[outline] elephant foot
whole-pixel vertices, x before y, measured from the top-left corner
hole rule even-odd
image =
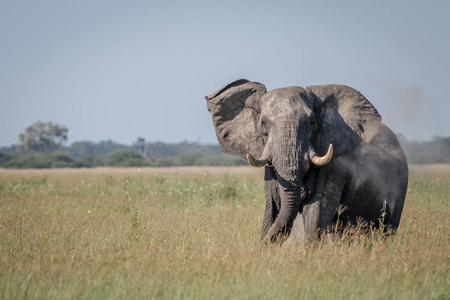
[[[301,243],[303,243],[305,238],[305,234],[302,216],[300,213],[298,213],[296,219],[295,219],[289,236],[285,242],[284,241],[283,246],[293,245]]]

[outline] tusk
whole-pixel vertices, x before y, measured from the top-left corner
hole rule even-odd
[[[331,144],[330,143],[327,154],[324,156],[323,157],[315,156],[312,159],[313,164],[320,166],[321,166],[325,165],[329,163],[332,157],[333,153],[333,145]]]
[[[255,167],[261,167],[267,164],[268,162],[268,160],[266,159],[255,159],[251,154],[247,154],[247,159],[250,164]]]

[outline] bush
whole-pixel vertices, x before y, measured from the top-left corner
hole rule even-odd
[[[78,159],[78,160],[83,167],[93,167],[106,166],[105,157],[106,156],[92,155],[91,156],[87,156],[79,158]]]
[[[149,158],[149,163],[151,167],[169,167],[174,166],[174,160],[173,158],[161,157],[151,157],[153,158]]]
[[[0,167],[5,165],[8,161],[10,161],[13,157],[12,155],[2,152],[0,152]]]
[[[50,168],[81,167],[85,166],[78,160],[74,158],[69,154],[61,153],[55,152],[57,153],[36,153],[24,155],[16,157],[11,157],[9,160],[2,164],[3,167],[10,168]]]
[[[202,155],[198,157],[196,161],[196,165],[203,166],[237,166],[248,165],[248,162],[240,157],[230,156],[232,155],[209,155],[205,154],[207,155]]]
[[[118,150],[108,155],[106,159],[106,165],[110,166],[121,167],[137,167],[148,166],[149,162],[137,152],[130,150]]]
[[[70,168],[109,166],[114,167],[142,167],[146,166],[157,167],[188,166],[231,166],[248,165],[244,159],[229,155],[205,153],[198,153],[188,154],[176,157],[157,157],[145,158],[135,151],[126,149],[122,149],[106,155],[94,155],[77,158],[68,153],[57,152],[49,153],[31,153],[16,156],[8,153],[0,152],[0,167],[11,168],[61,168],[72,167]]]

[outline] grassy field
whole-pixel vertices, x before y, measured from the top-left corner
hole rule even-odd
[[[342,236],[328,235],[315,245],[260,246],[259,233],[264,209],[263,170],[246,167],[226,168],[110,169],[0,170],[0,299],[213,299],[450,299],[450,165],[411,166],[410,183],[400,228],[395,236],[384,238],[378,233],[363,235],[348,229]]]

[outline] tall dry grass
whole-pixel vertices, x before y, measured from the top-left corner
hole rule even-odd
[[[134,299],[138,298],[183,299],[228,298],[239,299],[447,299],[450,295],[450,242],[448,230],[450,221],[450,167],[440,167],[434,174],[429,167],[413,167],[404,212],[399,230],[395,236],[385,237],[378,233],[363,235],[350,228],[340,235],[329,234],[316,244],[299,244],[286,247],[259,245],[259,234],[264,206],[263,180],[260,169],[238,168],[117,169],[20,171],[0,169],[0,299],[46,298],[59,299]]]

